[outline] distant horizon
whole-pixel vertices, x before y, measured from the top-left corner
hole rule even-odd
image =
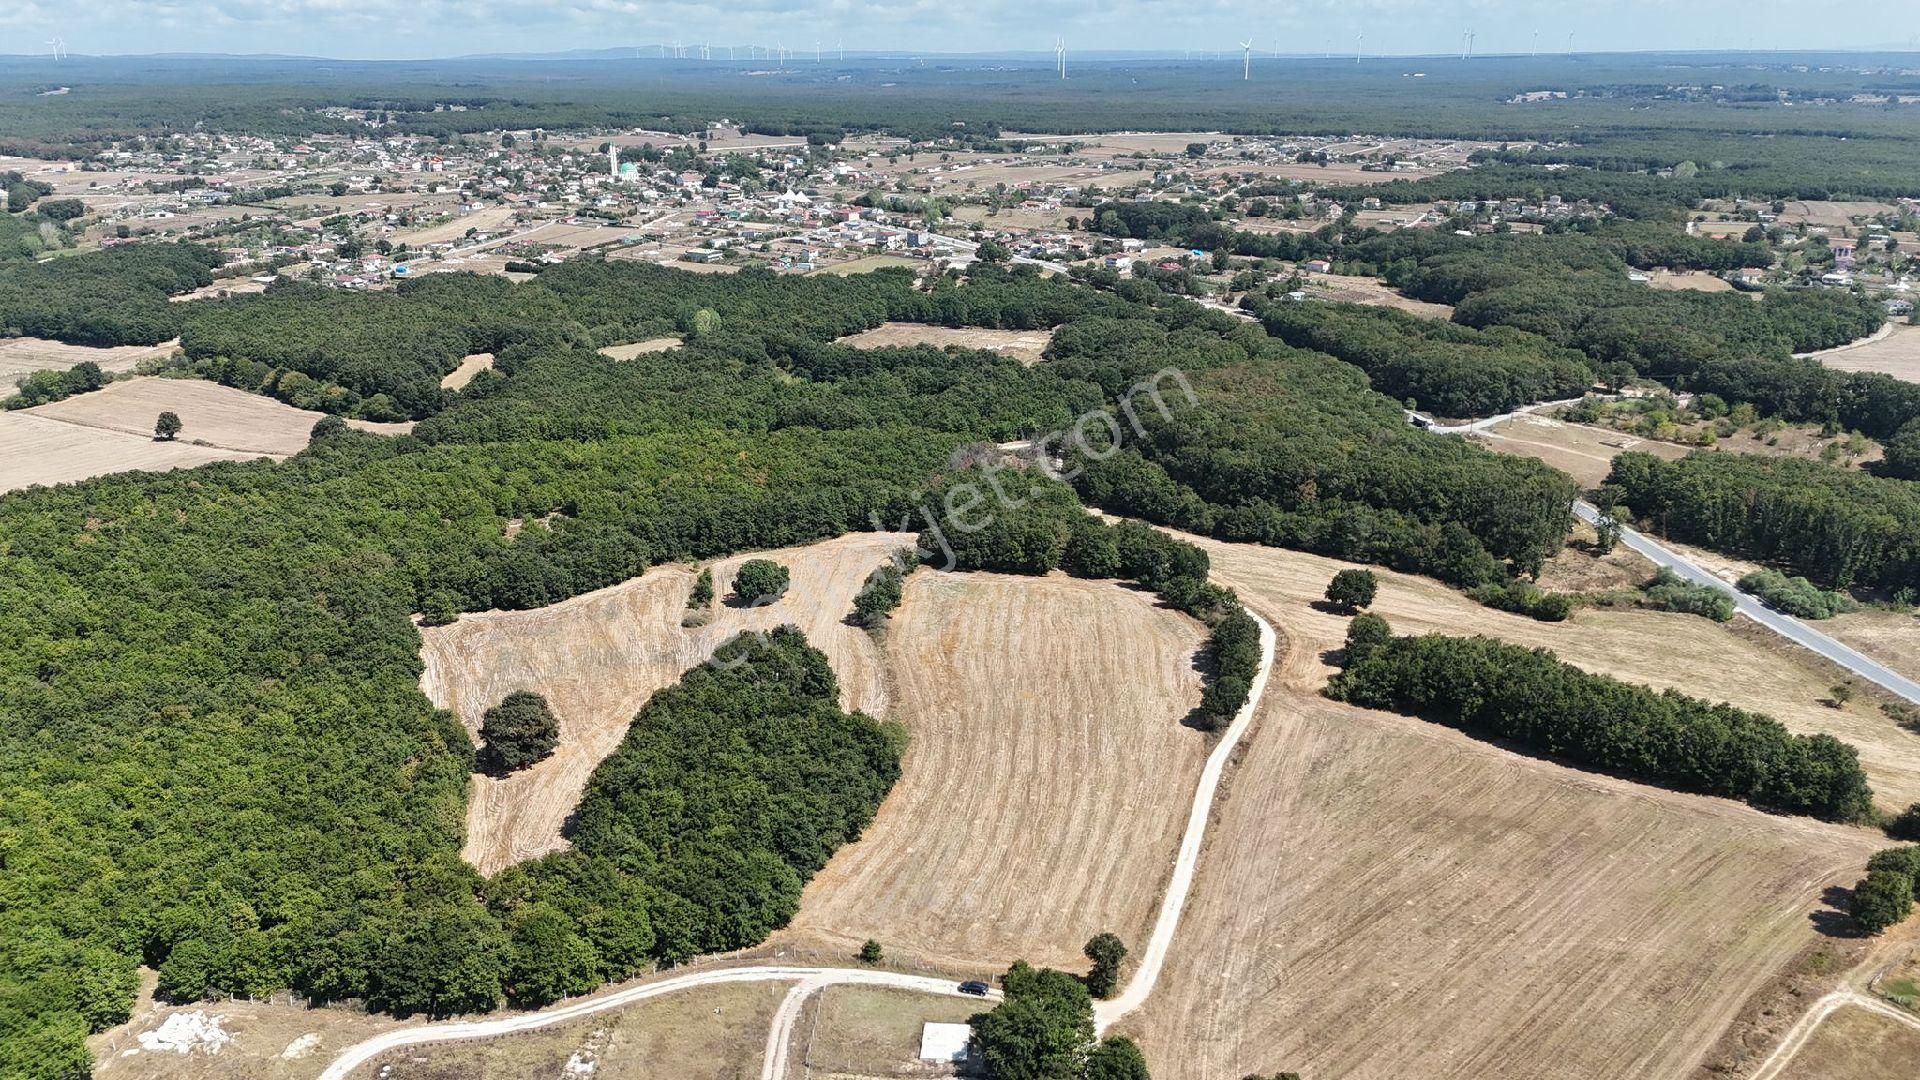
[[[727,48],[771,50],[778,46],[743,42],[705,43],[713,55],[705,61],[698,56],[699,43],[679,43],[685,55],[661,55],[661,49],[674,49],[674,42],[542,50],[498,50],[425,55],[370,56],[323,53],[256,51],[164,50],[144,52],[101,52],[63,51],[58,61],[101,60],[282,60],[357,63],[413,63],[476,60],[579,60],[585,62],[635,62],[709,64],[752,62],[748,55],[725,56]],[[1542,50],[1536,53],[1477,51],[1464,61],[1673,56],[1680,57],[1912,56],[1920,62],[1920,46],[1909,44],[1780,48],[1670,48]],[[823,47],[819,63],[859,60],[931,60],[1052,62],[1052,50],[1006,49],[931,51],[881,48],[837,50]],[[1176,50],[1089,49],[1069,56],[1084,63],[1143,61],[1182,63],[1239,63],[1240,49]],[[1269,51],[1253,48],[1253,60],[1355,61],[1357,51]],[[1359,60],[1432,60],[1462,62],[1459,52],[1368,52],[1358,53]],[[55,61],[51,48],[44,52],[0,52],[0,61]],[[815,64],[814,50],[788,47],[788,65]]]
[[[1827,0],[1815,17],[1793,0],[1350,0],[1293,0],[1285,5],[1229,0],[1192,4],[1161,0],[977,0],[964,4],[882,4],[869,0],[760,0],[723,4],[702,0],[359,0],[104,0],[82,8],[44,0],[21,0],[0,7],[0,31],[20,58],[48,56],[57,37],[74,58],[211,57],[295,57],[336,60],[435,60],[595,52],[611,41],[657,55],[662,42],[784,45],[796,56],[847,51],[849,56],[1051,57],[1056,40],[1064,36],[1070,57],[1169,60],[1195,50],[1233,59],[1249,39],[1256,57],[1456,57],[1469,48],[1480,56],[1625,55],[1649,53],[1912,52],[1920,48],[1914,30],[1882,0]]]

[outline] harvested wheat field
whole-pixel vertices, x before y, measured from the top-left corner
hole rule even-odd
[[[494,366],[495,354],[483,352],[465,356],[460,365],[441,379],[440,385],[443,389],[456,390],[464,388],[480,371],[490,369]]]
[[[42,338],[0,338],[0,391],[6,391],[30,373],[41,370],[64,370],[88,361],[96,363],[107,373],[131,372],[143,359],[168,357],[177,345],[177,339],[150,346],[93,347],[67,344]]]
[[[1823,1020],[1812,1036],[1779,1073],[1779,1080],[1875,1080],[1920,1074],[1920,1031],[1864,1008],[1843,1006]]]
[[[680,337],[661,337],[634,343],[602,347],[597,352],[614,360],[631,360],[643,354],[661,352],[680,347],[684,343]]]
[[[914,323],[886,322],[875,328],[838,339],[837,343],[862,348],[903,347],[924,345],[993,351],[1028,364],[1040,362],[1052,336],[1052,330],[1003,330],[948,327]]]
[[[529,1032],[456,1043],[410,1047],[378,1057],[352,1074],[355,1080],[521,1080],[531,1077],[606,1080],[735,1080],[758,1075],[769,1024],[791,984],[782,980],[698,987],[646,1000],[628,1007]]]
[[[870,937],[882,942],[890,958],[947,971],[996,974],[1017,958],[1076,970],[1086,965],[1080,949],[1093,934],[1109,929],[1136,947],[1143,943],[1175,854],[1210,739],[1181,721],[1199,703],[1201,683],[1193,664],[1204,637],[1199,623],[1158,605],[1152,595],[1107,582],[922,571],[909,579],[907,598],[886,633],[886,649],[897,697],[894,713],[911,735],[900,780],[863,838],[841,850],[807,888],[797,918],[769,944],[785,955],[845,957]]]
[[[1866,831],[1766,815],[1734,802],[1665,792],[1520,756],[1417,719],[1357,709],[1284,688],[1271,690],[1214,824],[1181,926],[1154,996],[1119,1027],[1139,1037],[1158,1078],[1207,1080],[1285,1069],[1324,1077],[1594,1078],[1681,1076],[1693,1067],[1756,991],[1813,938],[1823,889],[1852,880],[1876,843]],[[1292,642],[1295,672],[1315,666],[1311,633]],[[1292,632],[1288,605],[1261,604]]]
[[[288,456],[306,448],[312,427],[326,414],[299,409],[275,400],[211,382],[192,379],[136,378],[109,384],[103,389],[25,410],[26,414],[84,427],[151,438],[157,416],[161,411],[175,411],[184,425],[178,440],[251,455]],[[382,434],[401,434],[411,429],[411,423],[377,423],[349,420],[351,427]]]
[[[1823,704],[1834,679],[1799,651],[1771,648],[1734,630],[1743,620],[1724,626],[1692,615],[1630,610],[1580,610],[1569,622],[1548,623],[1488,608],[1433,580],[1369,566],[1379,580],[1379,596],[1371,609],[1389,620],[1397,633],[1486,634],[1519,644],[1553,649],[1562,659],[1587,670],[1662,689],[1669,688],[1774,716],[1796,733],[1826,732],[1856,746],[1882,808],[1899,809],[1920,798],[1920,737],[1905,731],[1870,703],[1859,699],[1838,710]],[[1300,642],[1280,676],[1299,689],[1318,690],[1332,670],[1318,655],[1343,643],[1347,619],[1310,609],[1337,570],[1356,565],[1294,551],[1187,537],[1212,555],[1215,580],[1232,587]]]
[[[0,412],[0,493],[32,486],[75,482],[99,475],[136,470],[161,471],[198,466],[215,461],[248,459],[259,455],[181,442],[156,442],[152,437],[80,426],[37,416],[27,411]]]
[[[913,542],[912,533],[859,533],[813,545],[754,555],[741,554],[714,564],[715,588],[724,598],[734,569],[749,557],[771,557],[790,568],[793,583],[785,599],[753,610],[715,604],[711,623],[683,629],[682,619],[695,574],[684,566],[657,566],[638,578],[536,610],[469,614],[447,626],[423,629],[423,690],[435,705],[453,710],[476,738],[484,712],[514,690],[531,690],[547,696],[559,725],[560,743],[553,756],[501,780],[476,774],[470,791],[464,857],[486,874],[565,845],[560,832],[594,768],[620,744],[633,717],[656,690],[676,683],[685,670],[705,660],[717,646],[741,631],[796,624],[831,661],[840,681],[842,706],[885,716],[888,699],[879,651],[869,634],[844,622],[867,575],[895,550]]]

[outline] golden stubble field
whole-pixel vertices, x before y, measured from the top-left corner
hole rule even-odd
[[[94,347],[68,344],[42,338],[0,338],[0,396],[5,396],[16,383],[30,373],[41,370],[65,370],[91,360],[109,374],[132,371],[143,359],[167,357],[177,346],[177,339],[150,346]]]
[[[736,633],[794,623],[831,661],[840,681],[842,706],[885,717],[890,702],[879,648],[868,633],[844,622],[867,575],[899,547],[913,543],[911,533],[860,533],[805,547],[729,557],[713,564],[716,591],[724,602],[736,567],[750,557],[771,557],[789,567],[793,584],[784,599],[761,608],[741,609],[716,601],[709,624],[688,629],[680,625],[695,574],[686,566],[659,566],[634,579],[537,610],[469,614],[444,627],[423,628],[423,690],[435,705],[453,710],[477,740],[483,713],[515,689],[533,690],[547,697],[559,724],[560,742],[553,756],[501,780],[476,773],[470,788],[464,858],[486,873],[564,846],[561,830],[594,768],[619,745],[634,715],[657,690],[670,685]]]
[[[1255,726],[1220,803],[1176,942],[1155,995],[1120,1026],[1142,1039],[1157,1076],[1199,1080],[1292,1068],[1310,1076],[1571,1077],[1678,1076],[1696,1067],[1756,992],[1817,937],[1825,889],[1851,883],[1882,839],[1869,831],[1764,814],[1732,801],[1677,794],[1521,756],[1418,719],[1352,708],[1317,696],[1347,621],[1309,608],[1340,563],[1292,552],[1200,541],[1214,558],[1215,574],[1282,630],[1283,651]],[[1484,610],[1435,583],[1379,570],[1382,590],[1374,607],[1402,632],[1480,632],[1557,649],[1568,660],[1628,677],[1763,704],[1783,687],[1776,660],[1704,620],[1589,611],[1559,628]]]
[[[837,339],[837,343],[861,348],[904,347],[927,345],[943,348],[949,346],[997,352],[1026,364],[1039,363],[1052,337],[1052,330],[1003,330],[948,327],[914,323],[886,322],[877,327]]]
[[[1106,929],[1142,946],[1172,863],[1210,737],[1181,722],[1199,703],[1201,682],[1194,663],[1205,633],[1197,621],[1160,606],[1152,595],[1108,582],[921,571],[909,579],[906,600],[887,631],[886,653],[895,688],[894,712],[911,734],[902,776],[864,837],[842,849],[808,887],[794,922],[768,945],[781,954],[845,959],[868,937],[880,941],[892,960],[940,971],[995,975],[1017,958],[1079,971],[1085,940]]]
[[[0,413],[0,491],[82,480],[93,476],[132,470],[163,471],[225,460],[288,456],[306,447],[312,427],[324,416],[230,387],[197,380],[141,377],[112,383],[100,390],[22,411]],[[174,411],[184,423],[179,439],[164,442],[153,439],[154,424],[162,411]],[[381,424],[354,420],[348,424],[374,433],[397,434],[410,430],[411,423]]]
[[[1910,381],[1920,381],[1920,326],[1903,323],[1888,324],[1880,336],[1868,339],[1860,344],[1844,346],[1814,354],[1825,366],[1843,371],[1865,371],[1880,372]]]

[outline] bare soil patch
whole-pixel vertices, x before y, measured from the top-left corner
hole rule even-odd
[[[846,276],[891,267],[899,267],[916,269],[928,266],[926,262],[903,256],[893,255],[868,255],[821,267],[814,273],[839,276]]]
[[[29,373],[41,370],[64,370],[88,361],[96,362],[105,373],[131,372],[144,359],[169,356],[177,346],[177,339],[150,346],[125,346],[105,348],[75,345],[32,337],[0,338],[0,397]]]
[[[922,572],[909,579],[906,600],[887,632],[886,652],[897,691],[895,714],[911,733],[902,776],[864,837],[843,849],[809,885],[794,923],[769,943],[783,955],[849,957],[870,936],[909,968],[996,974],[1015,958],[1076,970],[1086,965],[1080,949],[1093,934],[1109,929],[1141,948],[1172,864],[1209,737],[1181,723],[1198,702],[1202,683],[1194,663],[1204,635],[1198,622],[1159,606],[1151,595],[1101,581]]]
[[[666,351],[679,347],[684,343],[680,337],[661,337],[633,343],[602,347],[597,352],[614,360],[631,360],[641,355]]]
[[[353,1044],[402,1024],[392,1017],[370,1014],[349,1006],[309,1008],[301,1004],[235,1001],[169,1005],[153,1001],[154,974],[144,971],[140,998],[129,1021],[90,1038],[87,1043],[96,1060],[93,1076],[98,1080],[312,1080],[333,1057]],[[177,1026],[197,1019],[231,1038],[211,1053],[209,1042],[188,1050],[147,1049],[140,1036],[152,1038],[165,1032],[170,1019]]]
[[[877,327],[838,339],[837,343],[862,348],[896,347],[926,345],[995,351],[1029,364],[1040,362],[1052,336],[1052,330],[1004,330],[948,327],[914,323],[886,322]]]
[[[1696,616],[1650,611],[1581,609],[1567,622],[1547,623],[1487,608],[1433,580],[1369,566],[1380,582],[1373,610],[1389,620],[1397,633],[1483,634],[1531,647],[1546,647],[1581,668],[1660,689],[1669,688],[1773,716],[1795,732],[1831,734],[1856,746],[1882,808],[1896,810],[1920,798],[1920,737],[1903,730],[1869,701],[1857,699],[1839,710],[1823,704],[1834,681],[1831,670],[1797,649],[1770,647],[1741,633],[1742,618],[1724,626]],[[1189,537],[1212,555],[1215,579],[1233,588],[1284,628],[1302,647],[1285,659],[1289,670],[1275,675],[1300,689],[1317,692],[1334,669],[1320,657],[1343,643],[1347,619],[1311,609],[1336,571],[1354,565],[1305,553]]]
[[[913,541],[912,534],[864,532],[806,547],[732,557],[713,564],[716,590],[725,597],[735,568],[748,557],[771,557],[791,569],[792,587],[781,601],[751,610],[716,604],[707,625],[687,629],[680,625],[696,574],[685,566],[659,566],[627,582],[536,610],[469,614],[448,626],[423,629],[423,691],[437,706],[454,710],[476,739],[483,713],[513,690],[532,690],[546,696],[558,720],[560,740],[554,755],[503,780],[476,774],[470,788],[464,858],[485,873],[566,846],[560,832],[594,768],[620,744],[633,717],[657,689],[676,683],[685,670],[704,661],[718,645],[744,630],[767,630],[789,622],[799,626],[813,645],[827,654],[840,679],[842,705],[883,716],[889,699],[879,651],[869,634],[844,622],[867,575],[894,550]]]
[[[1725,292],[1733,290],[1733,285],[1714,274],[1702,271],[1689,271],[1677,272],[1665,269],[1656,269],[1648,272],[1650,286],[1656,289],[1672,291],[1685,290],[1708,292]],[[1756,301],[1761,294],[1753,293]]]
[[[255,455],[288,456],[305,448],[312,428],[325,414],[295,408],[276,400],[207,381],[155,377],[114,382],[100,390],[25,410],[25,414],[85,427],[151,438],[159,412],[175,411],[184,426],[178,441],[204,443],[216,448]],[[349,425],[378,434],[400,434],[412,429],[410,423],[386,424],[348,420]]]
[[[415,248],[433,244],[453,242],[463,238],[470,228],[482,233],[494,233],[509,224],[515,212],[513,208],[504,206],[489,206],[462,215],[457,213],[442,222],[408,232],[396,234],[393,238],[395,243],[404,243]]]
[[[480,371],[491,369],[494,364],[495,354],[484,352],[467,355],[455,370],[443,377],[440,384],[443,389],[458,390],[464,388]]]
[[[737,1080],[758,1075],[769,1023],[791,983],[774,980],[695,987],[550,1028],[480,1040],[405,1048],[377,1058],[354,1073],[361,1080],[522,1080],[529,1077],[559,1077],[571,1080]]]

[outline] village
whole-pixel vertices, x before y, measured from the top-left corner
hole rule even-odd
[[[1307,284],[1335,269],[1324,260],[1229,262],[1211,252],[1129,235],[1088,211],[1114,201],[1195,204],[1226,225],[1255,234],[1307,233],[1326,228],[1443,229],[1463,234],[1545,232],[1613,216],[1607,203],[1544,191],[1534,199],[1391,201],[1354,191],[1476,166],[1478,154],[1512,146],[1439,140],[1163,133],[1074,136],[1004,133],[923,143],[870,134],[830,141],[759,135],[725,122],[689,135],[646,130],[559,134],[536,130],[447,139],[381,135],[381,113],[340,109],[333,118],[366,124],[367,136],[287,138],[198,133],[129,144],[81,163],[0,157],[0,167],[52,187],[54,196],[85,204],[66,241],[76,249],[186,239],[217,246],[228,261],[215,285],[187,297],[258,291],[282,277],[353,289],[388,288],[407,278],[448,271],[503,274],[521,281],[547,265],[586,253],[723,273],[758,265],[783,273],[850,273],[890,266],[962,271],[977,258],[1004,258],[1061,273],[1080,267],[1120,274],[1179,275],[1184,292],[1226,301],[1251,288],[1280,288],[1295,297],[1355,298]],[[1910,314],[1917,204],[1755,203],[1736,198],[1704,203],[1687,226],[1693,234],[1766,241],[1780,254],[1773,266],[1636,279],[1658,287],[1760,290],[1769,286],[1872,289],[1894,317]]]

